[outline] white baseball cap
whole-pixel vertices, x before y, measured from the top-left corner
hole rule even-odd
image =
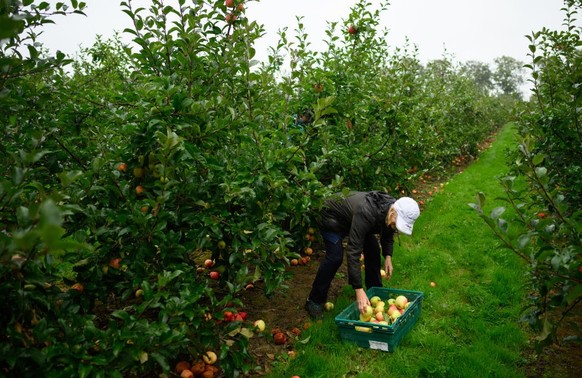
[[[420,210],[418,205],[416,201],[409,197],[401,197],[392,205],[397,213],[396,224],[396,228],[402,233],[406,235],[411,235],[412,233],[414,223],[420,214]]]

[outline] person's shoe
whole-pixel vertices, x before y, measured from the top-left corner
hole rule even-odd
[[[309,315],[312,319],[318,319],[323,317],[323,305],[319,304],[316,303],[311,300],[308,299],[305,305],[305,309]]]

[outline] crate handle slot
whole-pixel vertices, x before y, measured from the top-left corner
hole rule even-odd
[[[359,326],[354,326],[354,329],[359,332],[370,333],[372,333],[373,329],[371,327]]]

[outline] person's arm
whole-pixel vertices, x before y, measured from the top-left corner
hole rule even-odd
[[[389,280],[393,272],[392,257],[393,253],[394,237],[394,232],[391,228],[387,228],[382,231],[380,243],[382,248],[382,253],[385,258],[385,263],[386,279]]]
[[[393,272],[392,260],[392,256],[388,255],[386,256],[385,257],[385,265],[386,279],[389,281]]]
[[[363,288],[360,288],[355,290],[356,298],[357,305],[360,312],[361,313],[366,313],[366,307],[370,305],[370,303],[366,293],[365,292]]]
[[[355,291],[358,307],[361,313],[365,313],[366,306],[370,304],[369,300],[363,288],[360,257],[363,250],[365,237],[371,228],[372,223],[361,213],[360,213],[353,216],[350,231],[348,237],[348,243],[346,252],[348,265],[348,279],[349,283]]]

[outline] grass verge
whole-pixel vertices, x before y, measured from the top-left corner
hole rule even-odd
[[[297,357],[275,365],[269,377],[370,377],[395,375],[421,377],[510,377],[523,376],[520,366],[524,363],[521,352],[527,345],[527,332],[518,320],[525,292],[523,287],[525,268],[516,256],[498,248],[498,241],[490,230],[467,204],[474,201],[477,191],[484,191],[490,199],[504,194],[496,178],[507,171],[506,158],[507,150],[515,146],[515,129],[509,125],[501,130],[492,146],[464,171],[451,179],[427,204],[415,226],[414,237],[401,237],[401,245],[396,245],[393,260],[395,269],[393,277],[385,286],[423,292],[422,314],[410,333],[405,336],[396,350],[390,353],[364,348],[342,341],[333,318],[353,301],[353,291],[348,286],[336,302],[335,310],[311,328],[308,342],[297,345]]]

